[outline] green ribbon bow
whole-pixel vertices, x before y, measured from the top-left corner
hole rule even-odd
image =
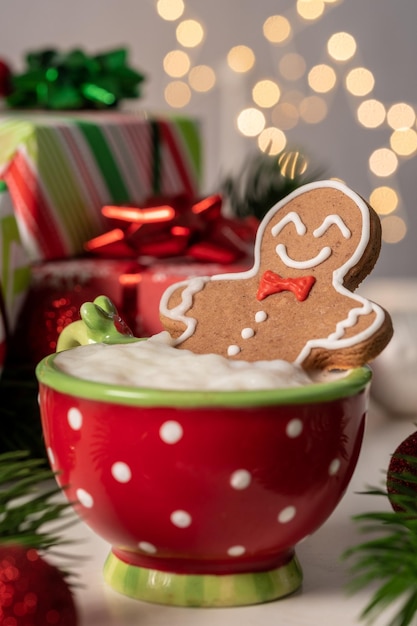
[[[52,49],[47,49],[36,52],[31,52],[26,55],[27,69],[21,74],[12,76],[12,90],[7,99],[8,105],[13,108],[36,108],[57,110],[104,109],[116,106],[122,98],[140,98],[139,85],[145,80],[144,75],[130,68],[127,63],[127,50],[122,48],[93,56],[89,56],[79,49],[75,49],[67,53],[62,53]]]

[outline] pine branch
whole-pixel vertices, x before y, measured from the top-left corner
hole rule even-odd
[[[51,470],[44,468],[44,460],[30,458],[28,451],[13,451],[0,454],[0,542],[5,543],[17,543],[32,547],[39,550],[45,550],[53,546],[65,543],[61,536],[61,532],[68,523],[67,519],[70,511],[70,503],[63,503],[55,498],[62,492],[59,486],[55,485],[47,489],[42,489],[41,485],[50,480],[55,480],[55,475]],[[50,524],[58,521],[63,523],[59,526]],[[46,525],[51,529],[45,530]]]
[[[394,510],[370,512],[354,516],[353,521],[359,524],[360,533],[373,533],[373,538],[348,549],[342,554],[342,559],[354,559],[354,563],[350,568],[351,580],[348,585],[348,589],[352,594],[371,584],[378,583],[379,585],[361,614],[362,619],[373,619],[394,602],[402,602],[396,614],[387,626],[409,626],[417,612],[417,505],[416,501],[417,475],[412,471],[417,469],[417,458],[403,455],[401,457],[408,465],[408,469],[400,473],[390,473],[386,481],[387,491],[377,488],[371,488],[363,493],[367,495],[387,496]]]

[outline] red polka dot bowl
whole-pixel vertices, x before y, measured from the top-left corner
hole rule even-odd
[[[46,447],[51,465],[61,486],[70,485],[64,492],[84,521],[112,547],[104,568],[104,578],[113,588],[129,596],[153,602],[194,606],[231,606],[258,603],[288,595],[300,586],[303,573],[295,555],[295,546],[324,523],[340,501],[355,468],[362,441],[371,373],[366,367],[353,370],[342,379],[298,388],[258,391],[186,392],[126,387],[90,382],[63,373],[54,363],[56,354],[44,358],[37,368],[40,391],[40,409]]]

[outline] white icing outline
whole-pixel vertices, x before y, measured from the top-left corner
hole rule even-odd
[[[288,256],[286,250],[286,246],[283,244],[278,244],[276,247],[277,254],[283,263],[288,267],[298,269],[309,269],[314,267],[320,264],[326,260],[330,257],[332,253],[332,249],[327,246],[323,248],[316,256],[310,259],[302,261],[297,261]]]
[[[293,223],[296,229],[297,234],[300,236],[305,235],[307,231],[307,229],[305,225],[302,221],[299,215],[295,211],[291,211],[277,224],[271,229],[272,236],[277,236],[281,232],[284,227],[290,223]]]
[[[349,239],[352,235],[351,231],[346,225],[343,220],[339,215],[331,214],[326,217],[321,225],[313,231],[313,237],[317,238],[321,237],[328,229],[333,224],[337,226],[340,230],[342,235],[345,239]]]
[[[353,346],[371,337],[381,326],[385,318],[385,313],[380,306],[349,290],[343,286],[343,280],[348,271],[357,264],[363,255],[368,244],[370,235],[370,216],[368,206],[360,196],[341,182],[332,180],[326,180],[306,184],[298,188],[280,201],[268,211],[259,226],[256,237],[254,251],[254,265],[248,270],[237,273],[228,273],[198,278],[172,285],[165,291],[161,299],[160,308],[161,314],[172,319],[182,321],[186,326],[184,332],[175,340],[174,345],[181,343],[192,335],[197,323],[196,319],[185,315],[192,303],[192,297],[198,290],[196,280],[203,287],[207,281],[226,280],[237,280],[253,278],[258,274],[260,267],[260,252],[261,244],[265,231],[273,217],[285,206],[296,197],[315,189],[332,188],[340,191],[354,202],[362,214],[362,227],[360,240],[355,251],[340,268],[334,270],[332,283],[335,290],[340,294],[355,300],[362,306],[350,310],[348,317],[337,324],[335,331],[326,337],[309,340],[296,358],[294,363],[299,364],[303,362],[313,348],[322,348],[334,350]],[[346,329],[353,326],[361,315],[366,315],[373,312],[377,315],[371,325],[360,333],[348,338],[342,338]],[[183,285],[187,286],[182,295],[182,301],[176,308],[169,310],[167,305],[173,292]]]

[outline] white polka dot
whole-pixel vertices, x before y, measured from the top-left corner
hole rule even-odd
[[[258,311],[255,315],[255,321],[259,323],[266,321],[267,317],[268,317],[266,312],[264,311]]]
[[[251,338],[255,335],[255,331],[251,328],[247,327],[248,328],[244,328],[241,332],[241,335],[243,339],[247,339]]]
[[[245,547],[240,545],[234,545],[236,546],[231,546],[227,551],[227,555],[235,557],[243,555],[246,551]]]
[[[55,464],[55,460],[54,453],[51,447],[47,447],[47,454],[50,464],[53,465]]]
[[[81,429],[82,425],[83,417],[81,412],[77,408],[73,407],[71,408],[70,408],[67,414],[68,423],[73,430],[77,430]]]
[[[152,544],[148,542],[144,541],[140,541],[138,545],[139,549],[143,551],[144,552],[151,554],[155,554],[157,552],[157,548]]]
[[[88,508],[92,508],[94,504],[94,501],[92,496],[88,492],[81,488],[80,488],[76,490],[76,495],[77,499],[84,507]]]
[[[296,513],[296,508],[293,506],[288,506],[281,511],[278,516],[278,521],[281,523],[287,523],[289,522],[295,517]]]
[[[191,525],[192,520],[191,515],[187,512],[183,510],[176,510],[171,514],[170,519],[172,524],[180,528],[185,528]]]
[[[235,489],[238,490],[246,489],[250,484],[252,478],[250,472],[244,469],[236,470],[231,476],[230,481],[231,486]]]
[[[160,437],[165,443],[172,444],[176,443],[182,438],[183,434],[183,429],[180,423],[176,421],[172,420],[164,423],[160,428],[159,433]]]
[[[112,465],[111,470],[112,475],[115,480],[121,483],[125,483],[129,482],[132,476],[131,469],[126,463],[122,462],[117,462]]]
[[[228,357],[229,356],[236,356],[241,350],[239,346],[237,345],[230,345],[227,350]]]
[[[297,419],[294,419],[287,423],[286,432],[287,436],[291,438],[295,438],[299,436],[301,433],[303,429],[303,424],[301,420]]]
[[[331,476],[335,475],[338,471],[340,467],[341,464],[339,459],[336,458],[330,463],[328,471]]]

